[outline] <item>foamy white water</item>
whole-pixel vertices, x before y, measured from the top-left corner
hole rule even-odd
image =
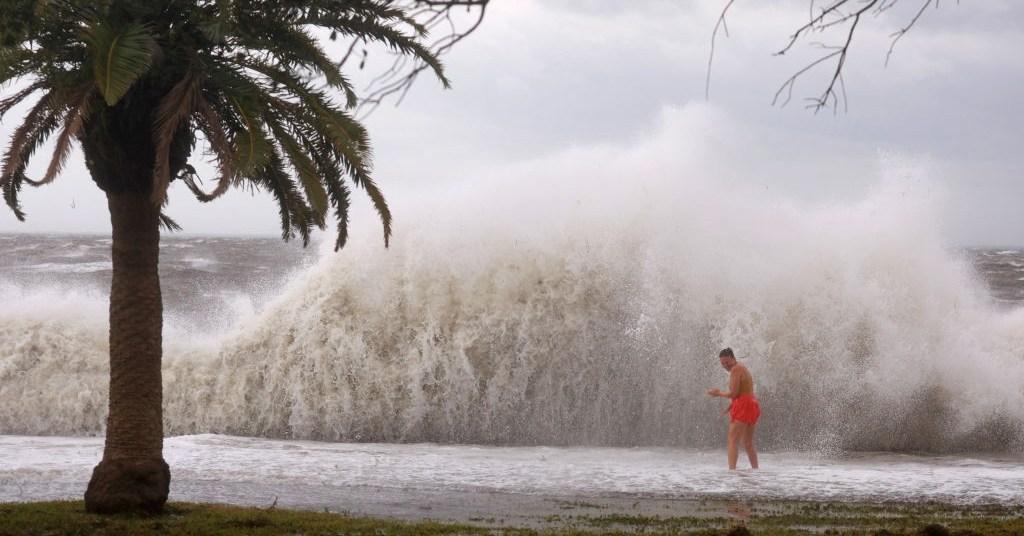
[[[276,499],[284,506],[406,516],[448,517],[463,514],[457,503],[473,504],[477,514],[487,514],[487,504],[473,502],[488,496],[492,515],[504,515],[509,501],[551,499],[575,501],[625,497],[638,500],[685,500],[689,499],[908,502],[936,501],[953,504],[1024,505],[1024,460],[1018,457],[944,457],[864,453],[853,456],[829,457],[789,452],[763,453],[762,470],[729,472],[724,467],[724,452],[665,448],[503,447],[424,444],[354,444],[272,440],[209,435],[167,438],[164,452],[172,471],[171,500],[268,505]],[[80,498],[92,469],[102,453],[100,439],[0,436],[0,501]]]

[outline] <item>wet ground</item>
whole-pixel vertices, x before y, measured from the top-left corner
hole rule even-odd
[[[167,438],[164,452],[172,471],[171,500],[316,510],[412,520],[426,519],[525,526],[558,524],[580,519],[668,517],[743,517],[818,502],[901,505],[939,504],[960,507],[1024,507],[1024,460],[1012,457],[966,456],[923,456],[865,453],[835,457],[789,452],[763,452],[761,471],[725,471],[724,453],[681,449],[618,448],[492,447],[462,445],[322,443],[208,435]],[[101,438],[76,438],[0,436],[0,502],[80,498],[92,469],[103,451]]]

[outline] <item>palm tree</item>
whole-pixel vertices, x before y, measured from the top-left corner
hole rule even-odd
[[[37,98],[12,136],[3,159],[0,183],[5,201],[20,221],[25,218],[17,199],[24,184],[39,186],[52,182],[60,173],[75,141],[80,142],[91,178],[107,197],[112,229],[112,275],[109,324],[110,386],[105,448],[84,495],[87,511],[103,513],[137,510],[160,511],[168,496],[170,473],[162,455],[162,306],[158,267],[160,229],[177,227],[162,211],[171,181],[180,180],[202,201],[214,200],[232,186],[266,190],[277,200],[284,239],[299,236],[306,244],[314,227],[324,229],[330,210],[337,225],[336,249],[346,244],[350,183],[365,190],[383,221],[385,246],[391,233],[389,208],[371,176],[370,146],[366,130],[349,112],[358,102],[352,86],[324,49],[325,41],[340,38],[380,44],[427,66],[447,85],[440,63],[422,41],[426,32],[399,4],[385,0],[9,0],[0,14],[0,83],[16,82],[9,96],[0,101],[0,116],[31,97]],[[201,143],[220,173],[211,191],[204,191],[190,162]],[[29,158],[55,135],[55,147],[46,173],[34,180],[25,174]]]

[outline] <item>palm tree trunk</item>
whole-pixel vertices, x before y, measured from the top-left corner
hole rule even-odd
[[[107,193],[111,218],[113,271],[110,298],[109,330],[110,374],[109,409],[103,460],[95,468],[85,495],[86,509],[91,512],[106,513],[129,511],[158,512],[167,500],[170,478],[169,468],[163,459],[162,394],[161,362],[162,354],[162,303],[158,270],[159,248],[159,210],[144,193]]]

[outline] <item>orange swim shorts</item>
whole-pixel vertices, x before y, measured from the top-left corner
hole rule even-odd
[[[742,395],[733,400],[730,409],[730,420],[733,422],[739,421],[747,424],[756,424],[761,412],[757,398],[750,394]]]

